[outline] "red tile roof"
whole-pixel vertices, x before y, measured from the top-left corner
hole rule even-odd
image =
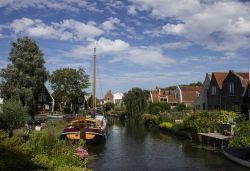
[[[214,79],[215,78],[218,85],[221,90],[222,86],[223,82],[228,74],[228,72],[213,72],[212,74],[214,75]]]
[[[151,98],[153,103],[159,102],[159,97],[166,97],[168,99],[168,103],[177,103],[177,100],[175,94],[175,90],[160,89],[158,90],[152,90],[151,93]]]
[[[182,96],[182,100],[184,103],[187,102],[194,102],[195,100],[198,96],[202,89],[202,86],[179,86],[181,90]]]
[[[249,77],[249,72],[237,72],[236,74],[240,75],[243,79],[247,79],[248,81]]]
[[[242,82],[242,86],[245,87],[247,87],[249,80],[249,72],[237,72],[236,75],[240,77],[238,78],[240,78]]]
[[[113,100],[113,95],[110,89],[106,94],[103,100]]]

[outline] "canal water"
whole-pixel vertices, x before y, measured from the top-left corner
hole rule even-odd
[[[242,171],[249,170],[226,159],[220,152],[216,152],[203,149],[189,142],[188,140],[155,130],[146,130],[143,125],[127,122],[123,123],[117,122],[109,127],[109,133],[105,144],[97,145],[87,145],[90,155],[88,161],[88,168],[89,168],[95,171],[136,171],[159,171],[163,170],[178,171],[197,171],[195,170],[204,171]]]

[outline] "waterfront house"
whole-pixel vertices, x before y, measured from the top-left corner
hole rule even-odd
[[[36,112],[39,113],[43,113],[54,112],[54,103],[55,105],[54,99],[48,90],[45,85],[43,85],[35,97],[36,105]]]
[[[221,91],[223,83],[223,82],[228,74],[228,72],[213,72],[212,74],[210,83],[207,94],[207,102],[208,108],[209,110],[214,109],[219,109],[221,106]]]
[[[151,102],[153,103],[160,102],[164,102],[170,104],[171,108],[173,108],[177,103],[175,90],[167,89],[156,88],[158,89],[150,91]]]
[[[202,89],[202,86],[191,86],[185,85],[187,86],[181,86],[177,85],[176,91],[176,95],[177,103],[182,103],[186,105],[186,107],[193,107],[193,104],[197,97],[199,96]]]
[[[247,72],[235,72],[231,70],[230,70],[223,82],[222,86],[221,95],[221,108],[224,109],[230,109],[233,107],[240,109],[243,103],[243,94],[248,85],[249,73]]]
[[[114,100],[113,95],[111,90],[108,90],[108,91],[104,97],[103,100],[103,104],[107,103],[108,102],[112,102],[113,104]]]
[[[206,110],[208,109],[207,94],[209,87],[211,79],[212,74],[210,73],[206,73],[206,75],[205,79],[203,83],[202,89],[199,96],[198,96],[194,102],[194,104],[193,105],[195,110]]]
[[[113,100],[114,104],[120,105],[122,103],[123,93],[118,93],[120,92],[116,93],[113,95]]]

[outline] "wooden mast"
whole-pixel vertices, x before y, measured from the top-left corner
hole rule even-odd
[[[93,60],[93,90],[92,103],[92,107],[94,111],[94,115],[96,111],[96,41],[95,43],[94,49]]]

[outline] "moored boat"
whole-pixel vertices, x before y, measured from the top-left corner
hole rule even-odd
[[[247,148],[224,148],[223,150],[223,154],[229,159],[243,166],[250,168],[250,147],[245,147]]]
[[[90,116],[78,118],[72,121],[71,122],[63,131],[61,135],[61,139],[84,139],[89,142],[100,142],[105,141],[107,132],[107,121],[104,115],[97,115],[94,117],[90,117]]]
[[[94,48],[93,63],[93,88],[92,103],[91,110],[92,108],[91,114],[84,117],[78,118],[74,120],[66,127],[61,135],[62,140],[63,139],[85,139],[86,141],[93,142],[98,142],[102,141],[106,139],[107,129],[107,120],[104,114],[100,114],[97,112],[96,97],[96,44]]]

